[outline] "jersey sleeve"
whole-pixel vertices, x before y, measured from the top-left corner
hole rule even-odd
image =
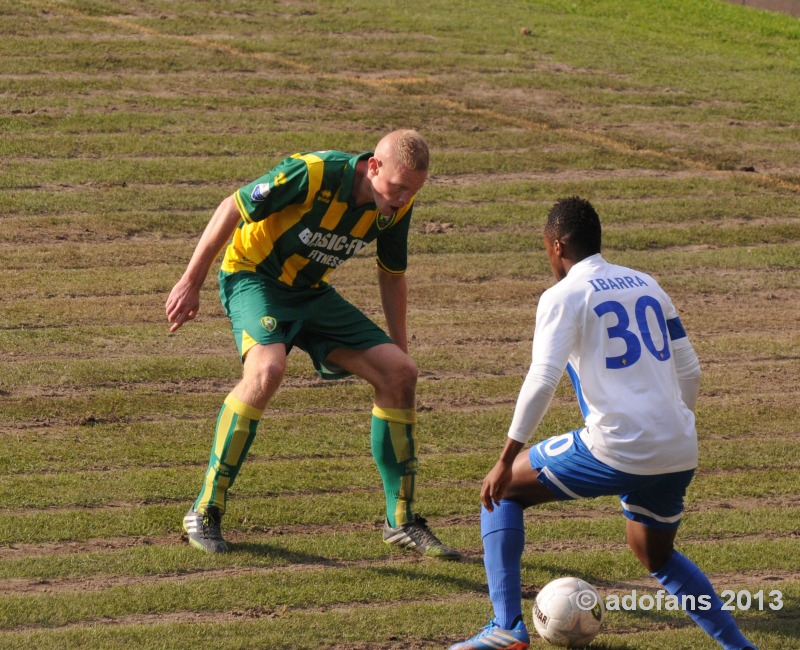
[[[306,161],[297,154],[284,160],[264,175],[238,190],[235,194],[235,200],[241,216],[247,222],[258,222],[294,203],[304,203],[309,189],[309,173]]]
[[[537,307],[535,328],[532,353],[532,365],[545,365],[558,368],[563,371],[566,367],[571,353],[579,342],[580,332],[580,319],[573,306],[557,290],[557,285],[542,294]]]
[[[406,271],[408,255],[408,236],[413,208],[413,201],[398,213],[394,223],[377,237],[377,265],[385,271],[392,274],[402,274]]]
[[[701,371],[700,362],[674,306],[670,300],[668,308],[666,325],[669,337],[673,360],[682,399],[689,409],[694,413],[699,394]]]
[[[541,422],[553,398],[563,370],[552,366],[542,365],[532,365],[529,370],[519,394],[509,431],[507,436],[525,445]]]

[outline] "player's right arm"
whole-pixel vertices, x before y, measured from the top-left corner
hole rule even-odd
[[[525,444],[508,437],[506,441],[504,448],[497,462],[484,479],[481,490],[481,501],[487,511],[492,512],[496,503],[498,506],[512,478],[512,470],[514,461]]]
[[[576,323],[571,311],[565,308],[564,300],[557,299],[551,290],[541,296],[537,309],[531,365],[521,388],[504,447],[495,465],[486,476],[482,485],[481,500],[485,508],[491,512],[495,504],[499,504],[512,478],[512,469],[514,460],[540,424],[550,404],[565,367],[577,333]]]
[[[195,318],[199,309],[200,291],[212,265],[222,250],[231,238],[241,218],[232,194],[220,204],[206,227],[181,278],[172,289],[166,302],[165,310],[168,321],[171,325],[170,332],[174,332],[186,322]]]
[[[507,437],[523,444],[529,440],[538,427],[548,409],[567,364],[570,354],[579,339],[578,319],[569,304],[568,297],[554,287],[542,294],[537,307],[531,364],[518,396],[513,417]]]

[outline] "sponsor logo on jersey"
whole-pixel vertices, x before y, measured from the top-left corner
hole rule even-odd
[[[266,317],[261,318],[260,322],[263,328],[269,332],[273,332],[277,326],[277,321],[274,317],[268,316],[264,316]]]
[[[368,243],[363,240],[346,235],[328,231],[314,232],[306,227],[299,235],[299,239],[312,249],[307,255],[308,259],[332,268],[336,268],[347,259],[361,250]],[[332,253],[340,253],[342,257],[331,254]]]
[[[254,187],[251,193],[251,201],[257,202],[264,201],[270,193],[270,183],[260,183]]]
[[[271,184],[269,182],[256,185],[251,192],[251,200],[255,202],[260,202],[265,200],[269,195],[271,190],[280,186],[287,182],[287,178],[285,172],[281,172],[276,175]]]
[[[325,203],[330,203],[332,199],[332,192],[326,189],[319,192],[316,198],[319,201]]]
[[[347,260],[337,256],[323,253],[322,251],[317,250],[313,250],[308,255],[309,259],[332,269],[336,268]]]
[[[333,232],[312,232],[310,229],[306,228],[299,234],[299,238],[303,243],[312,248],[325,250],[333,252],[341,252],[345,254],[349,257],[360,251],[368,243],[360,239]]]
[[[386,216],[379,212],[376,217],[376,224],[379,230],[383,230],[389,227],[395,221],[396,213],[389,216]]]

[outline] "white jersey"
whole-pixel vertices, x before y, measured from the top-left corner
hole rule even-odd
[[[565,278],[543,293],[538,304],[532,356],[532,368],[546,366],[568,371],[586,421],[581,437],[596,458],[618,470],[641,475],[682,471],[697,467],[697,438],[694,416],[683,400],[675,365],[674,350],[691,347],[671,300],[651,276],[625,267],[609,264],[598,253],[572,266]],[[513,422],[509,437],[520,439],[533,432],[515,432]]]

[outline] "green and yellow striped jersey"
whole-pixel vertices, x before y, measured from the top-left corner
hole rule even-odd
[[[391,217],[380,215],[374,203],[353,207],[356,163],[373,155],[366,153],[354,156],[338,151],[322,151],[310,153],[299,153],[285,159],[265,175],[238,190],[234,197],[242,219],[225,254],[221,271],[230,272],[245,270],[262,273],[283,284],[295,288],[319,287],[326,283],[331,272],[373,240],[377,240],[377,262],[386,272],[399,274],[405,272],[407,264],[407,240],[413,200]]]

